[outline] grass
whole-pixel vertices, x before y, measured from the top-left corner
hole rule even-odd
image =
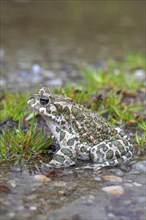
[[[143,151],[146,145],[146,134],[145,136],[146,126],[144,112],[144,107],[145,103],[141,97],[144,96],[145,88],[145,82],[139,81],[133,77],[132,70],[138,67],[143,68],[145,67],[144,56],[139,54],[128,54],[122,61],[108,60],[105,67],[97,69],[87,66],[82,70],[83,82],[81,82],[72,87],[70,86],[66,86],[60,89],[53,90],[56,94],[64,94],[70,97],[75,101],[84,105],[88,108],[90,108],[107,118],[112,124],[120,126],[128,126],[129,130],[136,128],[137,132],[135,134],[135,146]],[[41,155],[47,151],[52,142],[52,137],[49,137],[45,134],[43,126],[41,130],[39,125],[41,118],[31,112],[27,105],[27,101],[30,94],[24,94],[22,93],[16,94],[8,92],[1,101],[0,108],[1,113],[0,115],[1,127],[0,144],[1,142],[0,151],[0,160],[19,161],[20,164],[23,161],[30,161],[41,156]]]

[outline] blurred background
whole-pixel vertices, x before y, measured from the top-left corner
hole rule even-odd
[[[12,90],[30,89],[40,84],[50,86],[60,86],[68,81],[75,82],[80,79],[80,70],[84,64],[88,64],[96,66],[102,65],[104,60],[110,57],[111,58],[121,59],[128,52],[144,53],[145,47],[145,1],[141,0],[134,1],[130,0],[117,0],[102,1],[98,0],[94,1],[90,0],[86,1],[82,0],[57,0],[53,1],[49,0],[1,0],[1,44],[0,49],[1,71],[1,79],[0,83],[2,87]]]

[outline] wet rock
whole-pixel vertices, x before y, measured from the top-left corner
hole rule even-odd
[[[30,206],[29,209],[33,211],[38,209],[37,208],[36,206],[35,206]]]
[[[36,175],[34,176],[35,180],[37,180],[43,182],[47,182],[51,181],[51,179],[43,175]]]
[[[11,187],[15,188],[16,186],[16,180],[10,180],[7,182]]]
[[[132,168],[135,172],[136,169],[136,171],[140,171],[142,173],[146,173],[146,161],[140,161],[136,163],[132,166]]]
[[[38,197],[37,196],[36,194],[32,194],[28,196],[27,195],[27,200],[34,200]]]
[[[9,193],[11,192],[11,189],[6,185],[1,184],[0,187],[0,192]]]
[[[111,168],[110,171],[111,174],[114,175],[121,177],[122,177],[126,174],[120,169],[116,168]]]
[[[122,178],[114,175],[105,175],[101,177],[103,178],[102,179],[106,181],[113,182],[122,182],[123,181]]]
[[[58,182],[54,182],[54,185],[57,187],[66,187],[67,183],[63,181],[56,181]]]
[[[94,179],[98,182],[102,181],[101,180],[101,177],[100,176],[96,176]]]
[[[87,198],[87,203],[92,204],[94,201],[95,197],[93,195],[89,195],[88,200]]]
[[[123,184],[127,187],[133,187],[133,184],[131,183],[125,183]]]
[[[145,80],[146,74],[145,70],[140,68],[138,69],[133,70],[134,74],[134,76],[137,80],[141,82]]]
[[[133,182],[134,185],[138,187],[142,186],[143,185],[137,182]]]
[[[40,65],[36,63],[37,64],[33,64],[31,70],[32,73],[37,74],[41,73],[42,70]]]
[[[115,195],[115,196],[118,195],[116,196],[121,195],[124,193],[124,190],[122,186],[117,185],[115,186],[107,186],[102,188],[102,190],[108,193],[108,194]]]

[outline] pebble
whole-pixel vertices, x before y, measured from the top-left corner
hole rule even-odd
[[[144,69],[138,69],[134,70],[134,76],[137,80],[141,82],[141,81],[145,80],[145,75],[146,73]]]
[[[9,179],[8,184],[10,184],[11,187],[15,188],[16,186],[16,180],[10,180]]]
[[[123,181],[122,178],[115,175],[106,175],[102,176],[102,179],[110,182],[122,182]]]
[[[94,179],[99,182],[101,181],[101,177],[97,176],[94,178]]]
[[[94,202],[95,197],[93,195],[89,195],[87,202],[91,204]]]
[[[41,72],[41,66],[38,64],[33,64],[32,67],[31,71],[33,72],[31,73],[38,74]]]
[[[108,217],[110,218],[114,218],[116,216],[112,213],[108,213]]]
[[[133,182],[134,185],[138,187],[142,186],[142,184],[135,182]]]
[[[124,192],[124,190],[122,186],[117,185],[115,186],[107,186],[102,188],[102,190],[108,193],[108,194],[115,195],[122,195]]]
[[[133,187],[133,184],[131,183],[124,183],[125,186],[129,187]]]
[[[43,175],[36,175],[34,176],[35,180],[37,180],[43,182],[47,182],[51,181],[51,179]]]
[[[37,195],[35,194],[29,194],[31,195],[27,196],[27,200],[33,200],[37,198]]]
[[[146,173],[146,161],[140,161],[136,163],[132,166],[133,170],[137,170],[141,172]]]
[[[29,209],[33,211],[38,209],[37,208],[36,206],[35,206],[30,206]]]
[[[58,182],[54,182],[54,185],[57,187],[66,187],[67,183],[63,181],[56,181]]]

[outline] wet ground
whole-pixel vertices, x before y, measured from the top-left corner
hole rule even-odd
[[[79,169],[72,168],[51,172],[49,172],[45,169],[40,171],[36,165],[31,171],[26,165],[21,170],[19,166],[15,167],[4,164],[1,167],[1,183],[0,187],[1,195],[1,220],[15,220],[24,219],[47,220],[45,219],[54,220],[89,220],[87,219],[96,220],[104,220],[108,219],[117,220],[144,220],[146,216],[146,161],[144,157],[141,161],[134,163],[130,166],[124,166],[120,168],[108,168],[98,171]]]

